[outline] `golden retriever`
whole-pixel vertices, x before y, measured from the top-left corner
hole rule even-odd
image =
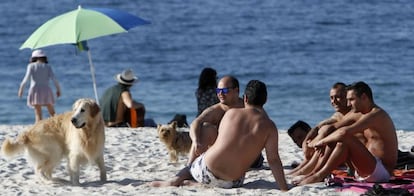
[[[178,160],[178,155],[181,154],[183,155],[188,153],[191,147],[192,141],[189,135],[189,132],[182,131],[178,131],[177,128],[177,123],[178,122],[174,121],[167,125],[163,125],[159,124],[157,125],[157,129],[160,140],[161,141],[165,144],[169,153],[170,158],[170,162],[177,162]]]
[[[73,105],[72,111],[57,115],[38,122],[21,134],[13,141],[8,138],[3,142],[1,150],[6,157],[21,154],[25,151],[29,159],[32,163],[34,167],[35,173],[41,180],[48,183],[53,182],[52,173],[53,169],[59,164],[62,158],[67,158],[68,162],[68,171],[70,175],[70,180],[73,185],[79,185],[79,170],[82,165],[88,163],[92,163],[97,164],[100,170],[100,180],[106,182],[106,170],[103,157],[105,137],[104,128],[104,122],[98,105],[94,100],[85,98],[77,100]]]

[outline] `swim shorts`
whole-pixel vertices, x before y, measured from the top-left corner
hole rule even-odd
[[[388,182],[391,177],[389,173],[386,169],[382,163],[381,159],[380,159],[376,157],[376,166],[374,172],[370,175],[366,177],[360,177],[356,171],[355,172],[355,176],[359,181],[372,182]]]
[[[212,174],[212,173],[207,167],[204,160],[204,154],[203,154],[197,158],[191,165],[190,170],[190,172],[193,177],[197,182],[205,184],[210,186],[224,188],[232,188],[241,187],[243,184],[244,180],[244,176],[237,180],[231,181],[227,181],[219,179]]]

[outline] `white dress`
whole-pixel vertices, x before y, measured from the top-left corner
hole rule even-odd
[[[53,92],[49,85],[49,80],[52,80],[57,87],[57,81],[51,68],[48,64],[44,63],[28,63],[26,74],[24,78],[21,83],[21,86],[25,87],[24,86],[30,78],[30,86],[27,98],[27,106],[39,105],[54,104],[55,102]]]

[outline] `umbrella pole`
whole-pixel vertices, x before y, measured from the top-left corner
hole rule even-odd
[[[94,66],[92,60],[90,49],[86,52],[88,52],[88,56],[90,67],[91,74],[93,82],[93,85],[95,96],[96,101],[99,106],[99,102],[97,90],[95,76],[95,71]]]

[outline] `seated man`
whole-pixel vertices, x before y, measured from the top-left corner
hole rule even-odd
[[[136,121],[136,127],[143,127],[144,125],[145,108],[144,105],[133,100],[130,91],[130,87],[139,80],[129,68],[121,73],[116,75],[115,79],[118,83],[111,87],[106,90],[100,100],[100,104],[102,109],[102,113],[106,126],[111,127],[126,127],[131,126],[131,121]],[[134,119],[131,120],[132,116]]]
[[[333,107],[335,111],[332,116],[318,123],[318,125],[313,128],[306,134],[305,138],[302,138],[298,145],[301,145],[302,149],[304,153],[304,159],[298,166],[287,174],[294,176],[305,175],[314,170],[318,170],[324,164],[324,160],[318,161],[319,157],[319,154],[314,154],[314,150],[311,148],[309,148],[307,144],[311,141],[318,135],[321,136],[318,133],[321,128],[331,125],[343,119],[346,114],[348,114],[351,109],[351,107],[347,105],[346,94],[346,85],[341,82],[336,82],[331,88],[329,94],[331,106]],[[329,148],[323,153],[330,153]]]
[[[289,128],[287,132],[290,137],[296,145],[300,148],[302,148],[302,145],[307,135],[311,129],[311,127],[305,122],[301,120],[299,120]],[[291,171],[291,173],[294,172],[305,165],[306,164],[307,164],[306,158],[305,160],[300,163],[300,164],[295,161],[291,164],[291,167],[294,168],[299,168]]]
[[[396,132],[393,122],[387,112],[375,104],[371,89],[365,82],[357,82],[347,87],[347,99],[353,110],[362,114],[356,117],[352,123],[337,127],[333,127],[327,130],[328,136],[320,138],[315,138],[308,146],[317,150],[327,146],[333,147],[332,153],[328,155],[328,159],[323,167],[319,170],[311,173],[299,182],[302,185],[322,181],[332,170],[345,161],[350,163],[355,171],[355,176],[359,179],[368,182],[387,182],[393,174],[393,170],[397,163],[398,149],[398,144]]]
[[[296,145],[300,148],[302,148],[302,144],[306,137],[306,136],[311,129],[311,127],[305,122],[301,120],[299,120],[289,128],[287,132],[288,134]]]
[[[225,76],[219,80],[216,91],[217,96],[220,102],[205,109],[192,123],[190,129],[190,136],[192,140],[192,147],[189,153],[189,158],[187,164],[190,165],[194,160],[198,156],[206,151],[208,147],[214,143],[217,137],[219,124],[222,118],[227,111],[232,108],[240,108],[244,107],[243,101],[239,96],[239,82],[235,77],[231,76]],[[263,162],[263,158],[261,154],[257,159],[252,165],[252,168],[260,168]]]
[[[245,107],[229,109],[224,115],[219,126],[217,139],[211,146],[190,165],[181,170],[178,174],[169,181],[156,181],[149,184],[152,186],[181,186],[185,180],[195,179],[197,182],[213,186],[225,188],[229,188],[242,186],[245,174],[264,148],[266,152],[266,156],[273,175],[280,189],[284,192],[288,190],[281,161],[278,152],[278,131],[275,124],[268,116],[263,107],[267,98],[267,89],[264,83],[257,80],[252,80],[246,86],[244,98]]]

